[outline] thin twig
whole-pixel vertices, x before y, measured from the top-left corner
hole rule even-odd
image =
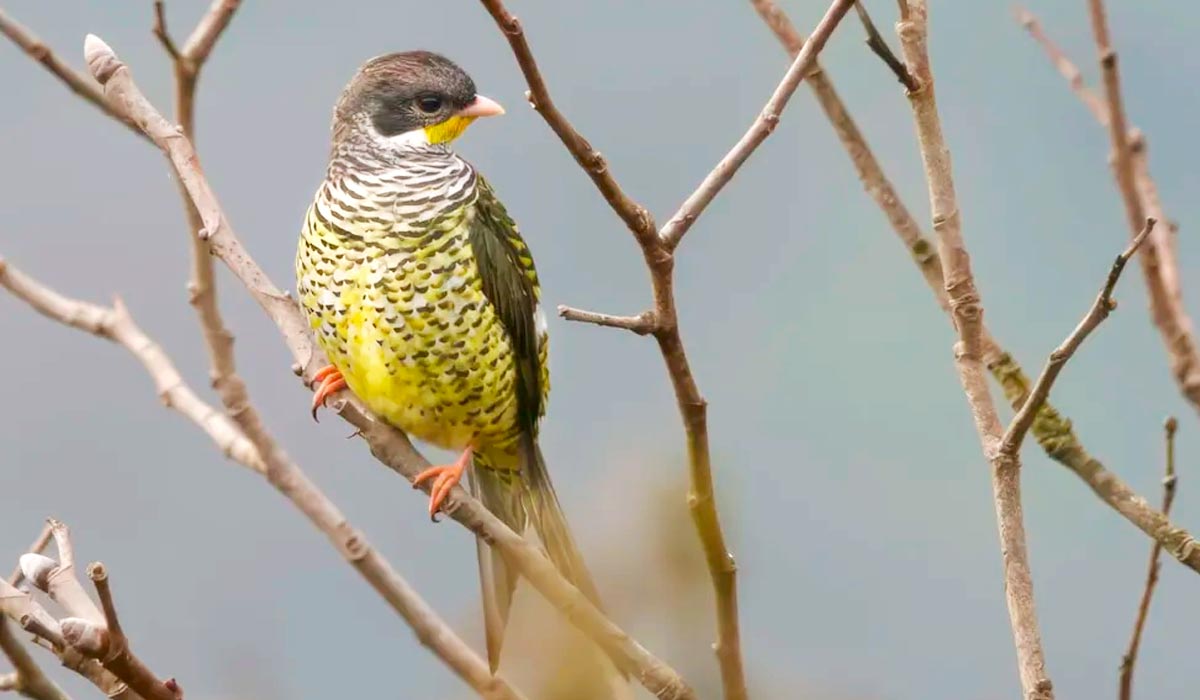
[[[168,54],[175,61],[180,61],[183,57],[175,43],[167,27],[167,23],[165,13],[165,4],[164,0],[155,0],[153,5],[154,9],[154,23],[152,27],[152,32]]]
[[[1172,557],[1200,573],[1200,547],[1188,531],[1171,522],[1089,452],[1076,433],[1072,423],[1047,401],[1035,419],[1031,431],[1048,456],[1073,472],[1107,505],[1115,510],[1150,538],[1160,543]],[[812,90],[852,162],[867,193],[885,215],[891,227],[905,247],[940,308],[952,319],[948,296],[944,287],[941,259],[934,244],[927,238],[887,177],[865,138],[837,93],[828,72],[816,67],[805,81]],[[991,374],[1004,390],[1006,400],[1016,411],[1026,402],[1032,383],[1019,364],[990,334],[985,323],[983,330],[983,358]],[[787,52],[794,58],[804,44],[804,38],[773,0],[749,0]],[[1154,193],[1147,176],[1141,179],[1144,193]],[[901,0],[903,18],[908,4]],[[1145,157],[1137,159],[1144,167]],[[1161,209],[1147,207],[1153,212]]]
[[[307,325],[294,301],[276,286],[242,246],[203,175],[198,156],[189,141],[150,104],[134,83],[129,71],[104,42],[91,35],[85,42],[85,57],[94,76],[101,82],[110,101],[142,127],[168,158],[177,177],[184,182],[204,224],[202,231],[215,253],[239,279],[280,330],[294,358],[297,372],[309,381],[325,360],[313,343]],[[633,672],[645,686],[662,699],[695,697],[690,689],[672,668],[660,661],[597,610],[579,590],[566,581],[540,549],[505,525],[462,488],[455,487],[449,496],[448,515],[498,550],[508,563],[615,660],[618,667]],[[348,392],[344,392],[339,414],[359,430],[377,459],[409,480],[429,465],[401,432],[377,419]]]
[[[1108,110],[1102,99],[1087,87],[1080,71],[1066,56],[1062,50],[1046,35],[1036,17],[1024,8],[1016,7],[1014,11],[1017,20],[1027,31],[1034,40],[1040,45],[1051,61],[1067,81],[1072,90],[1085,105],[1101,125],[1108,126],[1109,121]]]
[[[148,700],[178,700],[178,696],[161,680],[134,654],[120,625],[108,580],[106,569],[101,563],[97,562],[90,565],[87,570],[88,576],[95,587],[102,606],[107,641],[107,645],[96,657],[104,667]]]
[[[735,145],[717,164],[662,228],[659,237],[668,251],[673,251],[706,207],[732,178],[758,147],[775,129],[787,104],[803,79],[817,68],[817,58],[835,29],[853,4],[853,0],[835,0],[811,34],[756,119]]]
[[[107,309],[64,297],[0,261],[0,283],[17,297],[55,321],[117,342],[140,359],[167,403],[206,431],[227,457],[268,478],[274,486],[304,512],[377,592],[411,625],[419,640],[486,698],[518,700],[524,697],[501,677],[492,677],[484,660],[474,653],[374,548],[362,533],[353,528],[332,502],[294,465],[272,447],[273,471],[269,470],[258,450],[230,418],[199,400],[161,349],[138,328],[123,307]],[[62,535],[69,557],[59,554],[64,563],[74,563],[69,538]],[[239,411],[237,415],[257,417],[254,411]],[[262,440],[265,434],[259,423],[257,437]],[[66,527],[56,525],[55,533]],[[71,613],[82,618],[78,610]]]
[[[74,93],[105,113],[123,124],[136,134],[144,138],[145,136],[132,122],[115,111],[107,102],[102,92],[88,76],[75,70],[63,62],[51,49],[29,30],[0,9],[0,31],[12,41],[36,62],[40,64],[69,88]]]
[[[606,200],[640,241],[648,242],[657,234],[653,216],[642,206],[627,196],[618,184],[606,160],[570,123],[553,102],[547,86],[529,46],[519,20],[507,10],[501,0],[482,0],[483,4],[499,26],[508,41],[529,87],[527,99],[564,143],[573,157],[593,181]]]
[[[258,472],[265,470],[256,450],[229,418],[200,399],[186,383],[160,346],[138,328],[121,302],[117,300],[112,307],[103,307],[63,296],[21,272],[0,258],[0,285],[46,317],[111,341],[124,347],[140,361],[153,381],[160,399],[165,406],[183,415],[205,431],[225,456]]]
[[[657,329],[657,323],[653,311],[647,311],[635,316],[619,316],[578,309],[560,304],[558,308],[559,315],[566,320],[628,330],[638,335],[644,335],[652,333]]]
[[[903,62],[893,52],[874,24],[861,1],[856,1],[855,8],[859,18],[867,34],[866,44],[876,56],[880,58],[893,73],[898,80],[909,92],[917,89],[917,83]]]
[[[673,289],[674,252],[684,235],[713,199],[776,126],[787,103],[801,81],[815,69],[817,55],[854,0],[835,0],[750,128],[701,183],[660,231],[655,232],[653,220],[645,209],[625,195],[595,151],[554,106],[520,24],[500,0],[480,0],[506,36],[530,89],[531,101],[593,181],[638,242],[650,273],[653,291],[653,310],[638,317],[621,317],[567,309],[564,317],[652,334],[657,341],[674,389],[687,438],[691,484],[688,500],[712,578],[717,606],[718,638],[714,646],[720,666],[724,693],[727,700],[739,700],[747,696],[741,649],[736,590],[736,564],[725,542],[715,501],[707,429],[707,406],[693,377],[679,329]],[[598,172],[592,167],[598,162],[604,170]]]
[[[906,62],[918,83],[918,89],[908,93],[915,120],[930,198],[933,225],[944,267],[944,280],[959,340],[955,348],[956,364],[985,455],[991,464],[994,498],[1000,534],[1006,595],[1022,687],[1026,700],[1053,700],[1052,684],[1046,673],[1035,608],[1020,496],[1020,456],[999,451],[1003,429],[990,393],[982,357],[983,335],[981,299],[975,285],[969,258],[961,232],[961,222],[948,149],[943,136],[934,91],[933,77],[928,54],[928,10],[925,0],[911,0],[906,18],[897,25]]]
[[[1137,615],[1128,648],[1122,659],[1119,676],[1119,700],[1131,700],[1133,674],[1142,637],[1154,591],[1159,578],[1160,570],[1159,558],[1163,547],[1156,542],[1151,549],[1144,588],[1138,606]],[[1166,514],[1170,512],[1177,489],[1177,480],[1175,468],[1175,435],[1179,424],[1174,417],[1168,417],[1164,424],[1165,441],[1166,445],[1165,475],[1162,481],[1163,487],[1162,511]]]
[[[1148,218],[1142,230],[1126,249],[1118,256],[1112,266],[1101,291],[1090,309],[1075,329],[1061,345],[1052,352],[1046,365],[1023,404],[1010,424],[1000,444],[1000,452],[1014,456],[1019,449],[1038,412],[1047,400],[1053,385],[1062,369],[1090,333],[1103,322],[1116,307],[1116,303],[1112,298],[1112,293],[1128,261],[1139,249],[1155,227],[1156,221]]]

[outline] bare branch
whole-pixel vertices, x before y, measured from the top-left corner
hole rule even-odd
[[[1101,99],[1085,85],[1081,72],[1044,32],[1036,17],[1024,8],[1016,7],[1014,11],[1018,22],[1025,28],[1033,39],[1040,45],[1051,61],[1067,81],[1072,89],[1101,125],[1108,126],[1109,120],[1107,107]]]
[[[134,654],[120,625],[108,580],[106,569],[101,563],[95,562],[88,567],[87,574],[95,587],[103,609],[104,629],[107,633],[106,644],[95,656],[104,667],[148,700],[176,700],[180,697],[161,680]]]
[[[916,124],[929,192],[933,224],[943,264],[945,286],[959,339],[955,349],[956,364],[985,454],[991,464],[994,498],[1000,534],[1006,593],[1021,682],[1026,700],[1052,700],[1054,692],[1046,672],[1035,608],[1020,496],[1020,457],[998,450],[1003,430],[990,393],[982,359],[983,339],[983,309],[961,232],[961,222],[948,149],[943,136],[934,93],[933,77],[928,54],[928,10],[925,0],[911,0],[906,17],[897,25],[906,62],[919,86],[908,94]]]
[[[155,14],[152,32],[166,51],[173,61],[181,61],[183,57],[176,45],[168,30],[165,12],[165,4],[164,0],[154,0],[154,12]]]
[[[592,168],[594,150],[554,107],[519,23],[500,0],[480,0],[506,35],[530,89],[531,100],[570,152],[593,179],[604,198],[627,225],[640,246],[651,276],[653,293],[652,328],[637,318],[626,318],[568,309],[564,315],[603,325],[653,333],[672,382],[687,439],[691,483],[688,500],[713,583],[717,604],[718,639],[714,647],[719,661],[725,698],[736,700],[747,697],[745,674],[742,662],[736,588],[736,564],[727,547],[716,506],[707,431],[707,405],[693,377],[679,329],[673,290],[674,249],[701,213],[775,127],[786,104],[801,81],[817,69],[816,58],[829,36],[853,4],[853,0],[835,0],[806,44],[799,51],[791,66],[751,127],[679,208],[659,233],[654,233],[652,220],[644,208],[626,196],[608,172],[596,173]]]
[[[1200,572],[1200,548],[1188,531],[1171,522],[1085,449],[1070,421],[1047,402],[1034,420],[1032,433],[1048,456],[1069,469],[1088,485],[1101,500],[1158,543],[1176,559],[1193,570]],[[888,219],[889,224],[908,251],[940,308],[952,318],[948,296],[944,287],[941,260],[936,248],[925,236],[883,170],[824,70],[815,70],[806,79],[856,169],[865,190]],[[1016,411],[1026,402],[1032,383],[1019,363],[989,334],[985,324],[983,332],[983,358],[991,374],[1004,390],[1006,399]],[[792,57],[803,47],[804,39],[781,9],[771,0],[751,0],[752,4]],[[1141,181],[1146,202],[1158,201],[1147,174]],[[902,12],[907,13],[907,3],[901,0]],[[1145,157],[1136,159],[1144,167]],[[1135,156],[1145,152],[1135,149]]]
[[[1148,218],[1143,229],[1125,251],[1118,255],[1110,270],[1103,288],[1090,309],[1075,329],[1061,345],[1052,352],[1046,365],[1027,398],[1010,424],[1001,442],[1000,451],[1011,456],[1017,453],[1038,412],[1046,402],[1053,384],[1066,363],[1092,331],[1101,324],[1116,307],[1112,294],[1128,260],[1135,254],[1155,227],[1156,221]]]
[[[707,206],[731,179],[755,150],[775,129],[789,100],[803,79],[817,67],[816,59],[834,30],[853,4],[853,0],[835,0],[803,46],[774,92],[747,132],[705,178],[660,231],[659,236],[667,250],[673,250]]]
[[[907,91],[913,91],[917,89],[917,83],[903,62],[894,53],[883,38],[871,19],[864,5],[860,1],[855,3],[855,9],[867,35],[865,42],[872,52],[884,62]]]
[[[501,0],[480,0],[505,34],[530,89],[527,95],[530,104],[538,111],[567,147],[571,154],[592,180],[608,202],[639,240],[647,241],[656,235],[654,219],[648,211],[625,194],[611,173],[607,161],[568,121],[555,105],[526,39],[520,21],[507,10]]]
[[[1026,11],[1018,10],[1018,19],[1040,45],[1099,123],[1108,128],[1112,146],[1111,159],[1114,177],[1125,208],[1131,238],[1138,233],[1145,218],[1168,222],[1149,171],[1146,139],[1140,131],[1129,126],[1124,109],[1116,52],[1112,48],[1104,6],[1099,0],[1088,0],[1102,74],[1105,94],[1103,101],[1085,86],[1078,70],[1043,32],[1035,17]],[[1140,259],[1149,299],[1152,319],[1165,345],[1173,374],[1185,398],[1200,412],[1200,350],[1194,332],[1194,325],[1183,304],[1178,262],[1173,239],[1175,226],[1170,225],[1154,231]]]
[[[196,152],[184,135],[166,121],[137,88],[128,69],[98,37],[89,36],[85,43],[85,57],[94,76],[101,82],[109,99],[140,126],[166,154],[178,178],[184,183],[203,223],[202,231],[213,251],[239,279],[280,330],[302,374],[310,380],[324,359],[314,346],[306,323],[289,295],[278,289],[242,246],[203,175]],[[606,617],[577,589],[565,580],[538,547],[513,531],[458,486],[449,494],[448,514],[494,548],[549,601],[609,654],[620,668],[633,672],[649,690],[663,699],[695,697],[676,672],[645,649]],[[344,399],[338,413],[360,431],[377,459],[410,480],[429,465],[401,432],[374,417],[349,392],[342,392]]]
[[[40,64],[76,94],[111,117],[122,123],[136,134],[145,138],[144,134],[126,118],[117,113],[108,103],[94,82],[85,75],[67,65],[44,43],[30,31],[0,9],[0,31],[11,40],[32,59]]]
[[[1108,125],[1112,149],[1112,162],[1115,179],[1125,205],[1131,236],[1136,233],[1146,216],[1164,220],[1145,160],[1145,144],[1131,139],[1123,101],[1116,51],[1112,47],[1103,0],[1089,0],[1089,7],[1103,78],[1105,98],[1109,117]],[[1179,285],[1178,264],[1166,227],[1157,235],[1152,235],[1150,247],[1140,259],[1149,294],[1152,315],[1166,346],[1173,373],[1185,397],[1200,412],[1200,350],[1194,334],[1194,325],[1184,309]],[[1155,209],[1147,211],[1147,204],[1155,205]]]
[[[203,429],[228,458],[261,473],[264,468],[255,448],[228,418],[201,400],[184,381],[163,350],[138,328],[123,305],[118,300],[112,308],[102,307],[62,296],[22,273],[0,258],[0,285],[50,319],[101,337],[123,346],[141,362],[154,382],[160,399],[165,405],[181,414]]]
[[[1122,659],[1119,674],[1119,700],[1131,700],[1133,674],[1142,637],[1154,591],[1159,578],[1160,568],[1159,558],[1163,547],[1156,541],[1151,550],[1145,584],[1138,606],[1137,615],[1128,648]],[[1173,417],[1169,417],[1164,424],[1166,448],[1166,460],[1165,475],[1162,482],[1164,490],[1162,504],[1162,510],[1165,515],[1170,512],[1176,492],[1177,482],[1175,467],[1175,435],[1179,422]]]
[[[617,316],[578,309],[560,304],[558,311],[560,317],[570,321],[582,322],[602,326],[624,329],[642,335],[653,333],[657,330],[657,324],[653,311],[646,311],[636,316]]]
[[[29,606],[28,611],[38,611],[33,617],[40,617],[43,625],[22,625],[32,631],[41,629],[50,633],[39,635],[51,645],[51,649],[58,657],[63,666],[79,674],[91,682],[111,700],[141,700],[136,694],[104,669],[94,660],[85,658],[64,645],[55,620],[26,596]],[[12,656],[18,682],[33,687],[41,686],[43,682],[36,680],[37,675],[26,666],[36,664],[26,653],[25,659],[18,660]],[[52,539],[55,530],[48,521],[39,535],[29,547],[26,555],[40,555]],[[0,603],[0,646],[4,646],[3,637],[8,636],[11,640],[11,630],[7,629],[9,612]],[[19,564],[7,581],[11,587],[18,586],[24,577],[22,568]],[[56,700],[70,699],[64,694],[57,696],[48,691],[46,695],[36,697]],[[21,596],[26,595],[14,588],[3,589]],[[25,653],[22,647],[17,653]],[[34,677],[33,681],[23,680]],[[54,684],[47,679],[46,683]]]

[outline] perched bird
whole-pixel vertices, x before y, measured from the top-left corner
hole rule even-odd
[[[539,306],[539,282],[532,257],[516,226],[486,180],[449,146],[475,119],[504,113],[499,103],[478,94],[471,78],[452,61],[431,52],[415,51],[378,56],[361,67],[336,103],[328,171],[305,217],[296,260],[299,296],[315,336],[333,364],[320,372],[312,407],[314,417],[329,395],[346,387],[389,423],[426,442],[461,453],[453,463],[424,470],[414,483],[433,480],[428,511],[433,517],[472,463],[471,487],[486,506],[519,534],[532,524],[549,556],[562,573],[599,606],[595,586],[573,541],[538,446],[537,436],[549,389],[546,320]],[[479,547],[489,662],[495,671],[516,578],[500,558]]]

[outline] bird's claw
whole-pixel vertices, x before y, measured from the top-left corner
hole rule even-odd
[[[313,384],[316,388],[312,402],[311,411],[313,419],[318,422],[318,409],[325,406],[329,397],[347,386],[342,373],[335,367],[330,365],[321,369],[314,375]]]
[[[433,483],[430,490],[429,514],[433,523],[439,522],[437,515],[439,511],[444,504],[454,486],[458,485],[467,466],[470,462],[473,449],[469,446],[453,464],[432,466],[417,474],[413,481],[413,488],[419,488],[422,483],[433,477]]]

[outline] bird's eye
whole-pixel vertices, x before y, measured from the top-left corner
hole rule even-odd
[[[438,97],[430,95],[418,98],[417,103],[420,110],[428,114],[434,113],[440,110],[442,106],[442,100]]]

